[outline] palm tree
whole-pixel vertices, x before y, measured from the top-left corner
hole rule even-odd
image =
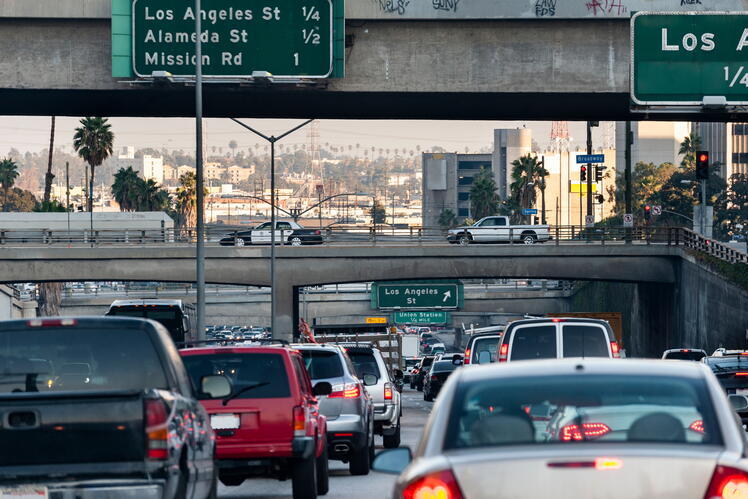
[[[512,162],[513,169],[512,176],[513,181],[510,187],[513,203],[517,208],[522,209],[530,208],[534,205],[536,196],[536,189],[540,184],[543,178],[549,174],[537,157],[537,156],[532,157],[529,153]]]
[[[51,122],[50,143],[48,157],[48,165],[45,177],[45,186],[44,191],[43,204],[49,204],[50,202],[52,183],[55,177],[55,176],[52,172],[52,164],[54,144],[55,122],[56,116],[51,116]]]
[[[159,198],[158,195],[160,188],[154,179],[149,179],[147,180],[142,180],[138,183],[136,192],[137,206],[137,211],[157,211],[159,207],[157,207]]]
[[[692,132],[686,137],[684,139],[680,146],[678,154],[684,156],[680,167],[687,169],[691,169],[695,168],[695,160],[696,152],[701,146],[701,140],[700,136]]]
[[[115,201],[119,204],[121,211],[137,211],[137,194],[138,184],[141,179],[133,168],[130,166],[127,168],[120,168],[114,176],[114,182],[111,187],[111,191]]]
[[[7,158],[0,161],[0,186],[2,186],[4,193],[3,210],[5,210],[7,202],[8,192],[13,186],[19,175],[16,162],[9,158]]]
[[[475,175],[473,184],[469,195],[471,203],[471,215],[476,220],[484,217],[497,214],[498,208],[498,202],[497,187],[492,171],[481,167],[479,173]]]
[[[236,149],[238,146],[237,141],[235,140],[231,140],[228,145],[229,147],[232,151],[234,156],[236,155]]]
[[[79,156],[90,165],[88,210],[93,212],[93,195],[95,167],[101,165],[105,159],[109,157],[113,150],[113,146],[114,136],[111,130],[111,126],[106,118],[98,117],[85,117],[80,120],[81,127],[76,128],[73,140],[74,149],[78,152]]]
[[[180,225],[183,227],[194,227],[196,224],[197,213],[196,212],[196,201],[197,197],[196,186],[196,177],[194,173],[188,172],[179,177],[180,185],[177,189],[177,197],[176,199]]]

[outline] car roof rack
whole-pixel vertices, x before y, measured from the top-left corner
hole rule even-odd
[[[283,346],[288,346],[290,342],[280,339],[269,339],[218,339],[194,341],[174,342],[180,348],[186,348],[197,345],[218,344],[221,346],[227,346],[232,343],[244,343],[267,344],[279,344]]]

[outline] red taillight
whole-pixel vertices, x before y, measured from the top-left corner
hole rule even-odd
[[[306,436],[306,420],[304,408],[300,406],[294,406],[293,409],[293,422],[294,436]]]
[[[500,348],[499,357],[499,362],[506,362],[508,357],[508,350],[509,346],[508,343],[503,343]]]
[[[458,484],[453,474],[450,470],[445,470],[440,472],[436,472],[415,480],[406,486],[403,492],[403,499],[423,499],[427,498],[442,499],[462,499],[463,497]]]
[[[63,318],[61,319],[34,319],[27,321],[27,326],[32,327],[51,327],[70,326],[74,326],[77,324],[77,320],[70,318]]]
[[[689,349],[682,349],[680,350],[682,353],[686,353],[690,351]]]
[[[553,318],[552,321],[553,322],[557,323],[562,322],[562,319],[557,318]]]
[[[359,385],[355,383],[348,383],[344,385],[337,385],[333,387],[333,390],[327,398],[344,398],[348,399],[357,398],[361,396],[361,391]]]
[[[320,235],[321,233],[321,231],[319,230],[315,230],[315,235]]]
[[[742,499],[748,497],[748,474],[744,471],[730,467],[717,465],[715,469],[708,489],[703,499]]]
[[[469,347],[465,352],[464,359],[463,363],[467,365],[468,364],[470,364],[471,353],[471,349]]]
[[[168,430],[167,426],[168,418],[168,410],[163,400],[157,399],[145,399],[145,406],[146,431],[147,447],[147,458],[157,460],[164,460],[168,458]]]
[[[695,432],[699,433],[704,434],[704,430],[703,421],[701,420],[695,420],[689,427],[689,429]]]
[[[433,381],[439,380],[437,379],[439,378],[435,375],[433,375],[429,378]]]
[[[620,351],[618,343],[615,341],[611,341],[610,344],[613,358],[620,358]]]
[[[743,377],[748,376],[748,372],[736,372],[735,375],[737,377]]]
[[[610,428],[605,423],[583,423],[580,428],[578,425],[574,424],[564,426],[561,430],[561,441],[566,442],[588,440],[599,438],[610,432]]]
[[[387,400],[392,400],[393,396],[392,385],[388,382],[386,382],[384,388],[384,399]]]

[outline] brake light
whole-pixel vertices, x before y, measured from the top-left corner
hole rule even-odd
[[[748,356],[748,352],[743,352],[739,355],[745,356]]]
[[[682,349],[680,350],[682,353],[686,353],[690,351],[689,349]]]
[[[360,386],[356,383],[347,383],[344,385],[335,385],[332,392],[327,398],[343,398],[350,399],[359,398],[361,394]]]
[[[581,426],[581,431],[579,426],[575,424],[566,425],[561,430],[561,441],[566,442],[588,440],[599,438],[610,432],[610,428],[605,423],[583,423]]]
[[[403,491],[403,499],[462,499],[463,497],[458,484],[453,474],[449,469],[444,471],[436,472],[417,479],[407,485]]]
[[[703,421],[701,420],[695,420],[689,427],[689,429],[695,432],[699,433],[704,434],[704,430]]]
[[[316,235],[320,235],[321,233],[321,231],[319,230],[315,230],[314,234]]]
[[[392,387],[391,385],[388,381],[384,386],[384,399],[387,400],[392,400],[393,396]]]
[[[167,408],[163,400],[157,399],[146,399],[144,405],[146,424],[147,456],[149,459],[160,460],[164,460],[168,458],[168,431],[167,427],[168,417],[168,413]]]
[[[610,344],[613,358],[620,358],[620,350],[617,341],[611,341]]]
[[[499,357],[499,362],[506,362],[507,360],[508,354],[508,350],[509,346],[508,343],[503,343],[500,348]]]
[[[553,317],[552,322],[558,323],[563,321],[561,320],[563,319],[554,318]]]
[[[736,372],[735,375],[737,377],[743,377],[748,376],[748,372]]]
[[[306,435],[306,420],[304,408],[300,406],[294,406],[293,409],[293,422],[294,436],[302,436],[302,437]]]
[[[439,380],[437,379],[439,378],[435,375],[433,375],[429,378],[433,381]]]
[[[744,471],[731,467],[718,465],[715,469],[708,489],[703,499],[740,499],[748,497],[748,474]]]
[[[467,365],[468,364],[470,364],[471,350],[469,347],[468,349],[466,349],[464,357],[464,361],[463,363]]]
[[[77,324],[77,320],[70,318],[63,318],[61,319],[34,319],[27,321],[27,326],[32,327],[52,327],[69,326],[73,326]]]

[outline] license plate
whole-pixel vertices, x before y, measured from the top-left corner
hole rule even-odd
[[[211,415],[211,425],[213,429],[238,429],[240,426],[240,417],[235,414],[222,414],[218,415]]]
[[[735,394],[740,395],[748,395],[748,389],[743,388],[741,389],[736,389]]]
[[[0,499],[48,499],[49,496],[47,487],[39,486],[18,486],[16,487],[0,487]]]

